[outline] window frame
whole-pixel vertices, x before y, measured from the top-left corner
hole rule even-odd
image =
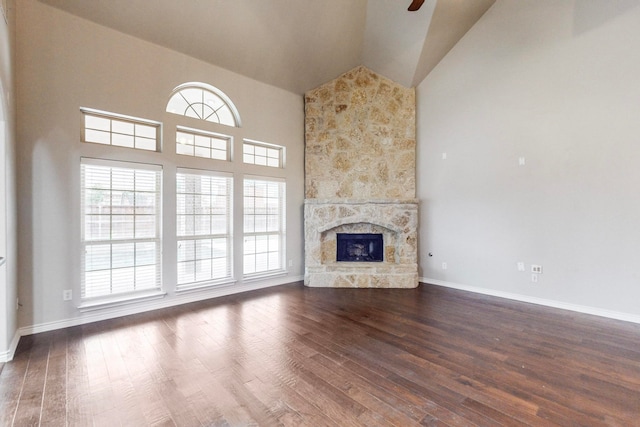
[[[194,157],[227,162],[231,162],[233,158],[233,136],[228,135],[216,132],[212,132],[188,127],[177,125],[175,133],[176,150],[176,154],[181,156]],[[189,144],[181,144],[178,139],[179,139],[178,134],[180,133],[189,134],[194,136],[194,140],[198,136],[220,140],[224,140],[226,145],[224,150],[225,158],[223,159],[215,158],[210,156],[208,157],[195,154],[197,145],[195,143],[192,145],[194,149],[194,154],[187,154],[178,152],[178,147],[181,145],[192,146]],[[203,147],[210,150],[223,151],[210,146],[208,147]]]
[[[88,309],[110,305],[119,304],[126,301],[163,296],[162,244],[162,216],[163,166],[154,164],[118,161],[85,157],[81,157],[80,165],[81,191],[80,203],[81,207],[81,252],[80,309]],[[137,215],[143,215],[135,213],[136,205],[135,200],[133,205],[134,213],[127,216],[133,216],[134,232],[133,237],[125,238],[114,238],[112,226],[114,217],[113,208],[113,193],[122,191],[122,198],[126,190],[114,189],[113,180],[113,169],[126,169],[134,172],[141,171],[154,173],[154,191],[148,191],[136,190],[134,185],[133,196],[134,201],[139,194],[152,194],[154,198],[154,212],[153,217],[155,221],[154,236],[135,237],[135,226]],[[135,269],[142,266],[134,259],[133,264],[128,267],[114,267],[113,245],[133,245],[135,254],[137,244],[153,243],[155,262],[146,266],[154,265],[154,286],[128,291],[113,292],[114,272],[124,268],[133,268],[135,277]],[[86,186],[86,167],[103,168],[110,169],[110,184],[108,189],[103,189],[110,192],[109,213],[104,215],[110,218],[110,237],[91,239],[87,237],[87,214],[88,206],[86,202],[87,192],[93,188]],[[109,259],[110,268],[100,270],[109,272],[109,282],[110,292],[102,295],[87,296],[87,277],[88,247],[109,246],[110,250]]]
[[[83,107],[79,107],[82,114],[81,142],[89,144],[93,144],[107,146],[132,149],[149,152],[162,152],[162,139],[163,127],[162,122],[99,110]],[[136,145],[136,141],[138,137],[135,132],[136,125],[138,125],[155,128],[155,148],[151,149],[138,147]],[[87,128],[87,116],[110,120],[110,129],[109,131],[92,128]],[[108,133],[110,142],[108,144],[95,141],[87,140],[87,131],[96,131]],[[134,125],[134,133],[130,134],[126,133],[113,131],[113,122],[115,121],[119,123],[130,124]],[[129,146],[117,144],[113,144],[114,135],[121,135],[133,137],[133,146]],[[150,137],[139,137],[150,140]]]
[[[211,85],[200,82],[187,82],[174,88],[170,95],[165,108],[166,112],[193,119],[200,120],[232,127],[241,128],[241,122],[240,114],[231,99],[221,90]],[[194,89],[202,92],[202,99],[200,104],[206,104],[204,99],[205,93],[209,93],[222,102],[223,106],[229,110],[233,123],[225,123],[219,120],[207,120],[213,115],[218,116],[215,109],[214,113],[206,117],[201,117],[193,106],[195,103],[188,100],[186,96],[182,95],[181,92]],[[182,112],[173,111],[170,106],[174,99],[179,94],[187,104],[187,108]],[[191,108],[197,117],[187,115],[185,112]],[[204,116],[204,112],[200,115]]]
[[[263,142],[245,138],[243,138],[242,151],[242,163],[249,165],[262,166],[277,169],[285,169],[285,147],[275,144]],[[268,156],[269,150],[273,151],[277,151],[278,155],[277,157],[278,162],[278,166],[269,165],[267,160],[276,158]],[[246,147],[251,147],[255,150],[257,148],[265,149],[266,151],[265,155],[257,155],[255,152],[251,154],[246,153]],[[256,156],[265,158],[265,164],[256,163],[255,160]],[[254,156],[254,161],[252,162],[246,161],[247,155]]]
[[[256,279],[268,276],[283,274],[287,271],[285,266],[286,252],[286,179],[273,177],[250,175],[246,174],[242,176],[243,214],[243,220],[242,229],[243,233],[242,262],[242,273],[244,279]],[[278,185],[278,216],[277,220],[278,228],[274,231],[269,231],[266,224],[267,231],[255,231],[255,217],[260,214],[253,213],[254,224],[253,231],[247,230],[247,208],[248,210],[247,198],[251,197],[255,199],[255,195],[247,197],[246,188],[247,181],[263,182],[267,184],[272,184],[274,183]],[[247,256],[257,256],[259,253],[256,248],[252,254],[247,254],[248,243],[247,238],[264,236],[268,236],[277,236],[278,246],[278,264],[277,268],[268,268],[265,270],[256,271],[257,259],[254,263],[254,270],[247,272]],[[264,214],[267,225],[269,214]],[[270,252],[267,247],[267,259]],[[258,239],[254,239],[254,245],[257,240]]]
[[[234,245],[233,220],[234,178],[232,173],[220,172],[217,171],[178,167],[176,171],[176,207],[175,211],[176,219],[176,231],[175,235],[176,241],[176,292],[188,291],[191,290],[217,286],[234,282],[234,266],[233,251]],[[179,234],[179,216],[183,214],[186,218],[187,213],[180,214],[179,199],[179,195],[196,195],[197,193],[179,193],[179,175],[184,175],[217,177],[218,178],[224,178],[226,182],[226,201],[225,212],[226,220],[225,224],[227,232],[223,233],[195,234],[195,213],[193,213],[194,217],[194,234]],[[197,272],[194,272],[194,280],[189,282],[180,282],[180,263],[192,262],[197,263],[197,255],[194,251],[194,259],[184,261],[180,261],[180,242],[213,239],[222,239],[226,239],[226,275],[222,277],[212,277],[198,281],[196,277]],[[211,252],[211,258],[207,258],[212,261],[214,253],[212,247]],[[200,193],[204,196],[213,197],[212,194]],[[209,220],[212,221],[211,216],[214,214],[209,214]]]

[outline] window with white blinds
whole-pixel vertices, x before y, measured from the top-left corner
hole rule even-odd
[[[260,275],[284,270],[285,214],[285,181],[271,178],[244,178],[244,221],[243,272],[245,276]]]
[[[177,215],[177,289],[185,289],[224,282],[232,278],[232,189],[233,179],[231,174],[185,169],[179,169],[176,177],[177,195],[176,211]]]
[[[81,185],[82,243],[83,247],[81,293],[82,300],[128,294],[134,296],[137,292],[161,289],[161,181],[162,167],[154,165],[139,164],[92,159],[81,159]]]

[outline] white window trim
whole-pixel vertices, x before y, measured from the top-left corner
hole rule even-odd
[[[81,135],[81,141],[85,143],[92,144],[102,145],[119,148],[126,148],[149,152],[162,152],[162,147],[163,123],[158,121],[115,113],[95,109],[84,107],[79,107],[82,114]],[[84,117],[88,115],[128,122],[135,124],[140,124],[155,127],[156,129],[156,150],[148,150],[136,148],[126,147],[110,144],[101,144],[93,142],[87,142],[85,137],[86,127],[84,121]]]
[[[195,282],[193,286],[184,287],[176,288],[175,293],[178,294],[183,294],[192,293],[209,290],[213,288],[219,288],[230,287],[236,284],[238,280],[232,279],[225,280],[220,280],[208,282]]]
[[[226,140],[227,144],[226,151],[226,160],[217,159],[209,157],[203,157],[194,155],[182,154],[177,152],[177,146],[178,144],[176,136],[176,154],[183,156],[201,158],[205,158],[210,160],[228,162],[232,162],[234,157],[233,154],[233,143],[234,139],[233,136],[228,135],[220,133],[212,132],[189,127],[182,126],[178,125],[176,128],[176,134],[177,136],[177,132],[181,132],[208,137]]]
[[[181,91],[188,88],[195,88],[211,92],[220,98],[227,106],[231,112],[234,119],[235,125],[234,127],[238,128],[242,127],[242,124],[239,112],[232,100],[221,90],[212,85],[200,82],[186,82],[174,88],[169,97],[169,101],[176,94]],[[187,117],[182,114],[169,111],[165,108],[166,111],[172,114],[176,114],[180,116]],[[227,126],[222,124],[220,125]]]
[[[243,157],[242,162],[245,164],[257,166],[262,167],[266,167],[272,169],[284,169],[286,165],[286,147],[279,145],[250,139],[246,138],[243,138]],[[277,167],[265,165],[259,165],[255,163],[248,163],[244,162],[244,144],[255,146],[253,147],[263,147],[269,149],[273,149],[278,150],[279,154],[279,166]]]
[[[287,184],[286,179],[282,178],[272,177],[257,175],[244,174],[242,178],[242,194],[244,202],[244,184],[245,180],[255,180],[276,182],[284,185],[284,190],[281,195],[283,199],[281,201],[281,207],[280,230],[278,233],[280,241],[280,268],[276,269],[253,273],[244,274],[244,238],[247,236],[253,236],[269,234],[274,234],[267,232],[250,232],[248,233],[244,231],[244,204],[242,215],[243,220],[242,233],[242,248],[243,264],[242,266],[243,272],[242,276],[245,282],[268,278],[274,276],[280,276],[287,273],[286,262],[286,210],[287,206],[286,199],[286,190]]]
[[[164,291],[160,290],[154,290],[145,292],[143,291],[137,293],[127,294],[119,294],[118,296],[108,297],[104,297],[100,299],[93,300],[93,299],[83,301],[77,308],[82,312],[86,312],[122,306],[124,305],[150,301],[164,298],[168,294]]]
[[[109,159],[89,157],[81,157],[81,164],[85,164],[98,166],[109,167],[118,167],[130,169],[132,168],[141,169],[152,171],[163,172],[163,166],[159,164],[128,161],[113,160]]]
[[[113,242],[122,243],[153,241],[157,243],[159,261],[158,268],[159,283],[157,288],[143,290],[96,297],[82,298],[78,308],[82,311],[88,311],[121,305],[132,302],[136,302],[162,298],[167,293],[163,291],[162,250],[163,243],[162,232],[162,223],[163,207],[162,196],[163,192],[162,165],[134,162],[127,162],[97,158],[81,157],[80,168],[84,165],[105,167],[147,170],[160,173],[160,179],[158,191],[160,198],[157,209],[156,238],[151,238],[91,241],[90,244],[104,243],[109,244]],[[81,205],[81,251],[80,255],[81,265],[80,295],[84,286],[85,249],[87,244],[85,233],[84,206]],[[85,188],[81,186],[81,192]],[[82,201],[85,196],[81,196]]]
[[[176,170],[176,176],[181,173],[185,174],[200,175],[205,175],[215,177],[222,177],[230,179],[230,203],[228,211],[228,219],[229,223],[227,224],[228,234],[182,236],[178,235],[176,230],[175,241],[176,245],[180,240],[196,240],[200,238],[209,238],[224,237],[228,239],[228,256],[227,261],[229,264],[229,276],[222,278],[191,282],[180,284],[176,278],[176,293],[180,293],[208,289],[215,287],[219,287],[235,283],[234,270],[234,260],[233,253],[235,245],[233,229],[234,217],[233,218],[234,196],[234,174],[232,173],[201,169],[178,167]],[[175,213],[177,218],[177,202]],[[176,188],[176,198],[178,194]],[[177,266],[177,258],[176,260],[176,268]]]

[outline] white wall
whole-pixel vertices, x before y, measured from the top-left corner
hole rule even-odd
[[[424,280],[617,317],[640,322],[640,196],[640,0],[558,1],[554,0],[498,1],[418,87],[418,195],[421,200],[420,249],[421,275]],[[544,265],[538,283],[532,283],[530,264]],[[516,262],[526,262],[527,272],[517,272]],[[525,157],[525,166],[519,166],[519,157]]]
[[[14,68],[14,18],[12,2],[8,2],[9,6],[6,11],[8,20],[0,13],[0,257],[5,258],[6,263],[0,266],[0,362],[10,359],[17,343],[16,337],[17,327],[16,301],[17,293],[17,253],[16,198],[15,111]]]
[[[103,27],[32,0],[21,0],[18,5],[17,30],[18,118],[20,214],[20,298],[23,304],[19,314],[19,324],[25,333],[41,331],[153,307],[209,297],[233,291],[301,280],[302,272],[303,140],[303,97],[258,82],[180,54]],[[285,277],[248,283],[238,282],[233,288],[206,293],[175,295],[175,268],[164,268],[164,288],[169,294],[159,305],[135,305],[119,311],[83,314],[76,307],[79,303],[80,257],[80,202],[79,173],[81,156],[98,157],[163,164],[164,170],[164,236],[175,234],[175,198],[172,192],[176,166],[217,169],[236,173],[236,196],[244,173],[287,177],[287,258],[294,262]],[[239,161],[229,164],[175,155],[174,134],[176,116],[164,112],[171,90],[178,85],[190,81],[200,81],[216,86],[231,98],[240,112],[243,127],[239,130],[217,125],[234,136],[237,151],[243,137],[284,145],[287,150],[287,164],[284,170],[244,166]],[[164,122],[164,153],[152,153],[80,143],[81,114],[79,107],[87,107]],[[74,302],[62,302],[63,289],[74,289]],[[176,252],[165,244],[165,266],[175,262],[168,254]],[[242,222],[236,219],[236,237]],[[234,271],[241,278],[240,262]],[[242,213],[236,208],[236,218]]]

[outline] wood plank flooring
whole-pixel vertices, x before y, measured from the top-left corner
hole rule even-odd
[[[606,426],[640,426],[640,325],[595,317],[427,285],[411,290],[365,289],[309,289],[299,283],[21,338],[15,359],[4,366],[0,374],[0,426],[315,426]]]

